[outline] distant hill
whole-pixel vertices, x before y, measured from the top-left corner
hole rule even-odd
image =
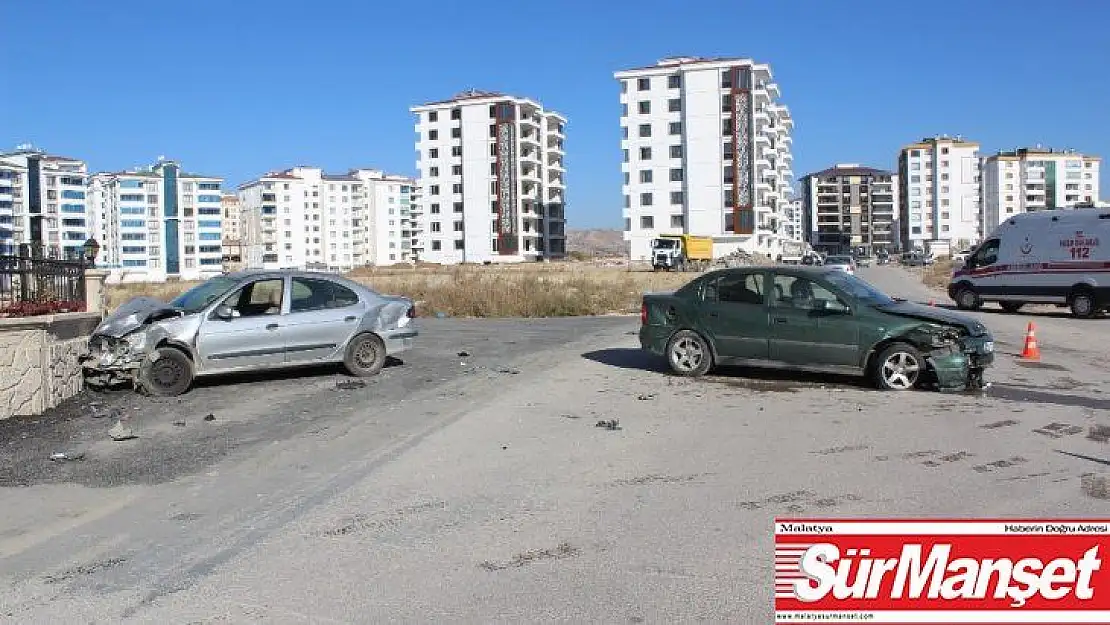
[[[619,256],[626,256],[628,252],[628,245],[623,239],[622,231],[614,229],[568,229],[566,232],[568,253],[579,253],[590,256],[602,256],[606,257]]]

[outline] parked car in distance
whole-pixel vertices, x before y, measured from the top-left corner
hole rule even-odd
[[[825,266],[840,270],[850,274],[854,274],[856,263],[852,256],[846,255],[829,255],[825,261]]]
[[[88,355],[81,360],[87,382],[96,387],[131,381],[137,389],[162,397],[183,394],[197,377],[236,372],[273,369],[341,362],[350,375],[367,376],[379,374],[388,357],[411,348],[417,335],[415,303],[408,298],[382,295],[362,284],[331,274],[293,271],[245,271],[210,278],[168,303],[146,297],[131,299],[102,321],[90,337]]]
[[[832,267],[778,266],[717,270],[700,276],[673,292],[644,294],[642,301],[639,338],[642,349],[665,358],[675,375],[702,376],[718,365],[746,365],[867,375],[881,389],[908,390],[929,382],[944,390],[982,389],[984,369],[994,362],[993,335],[978,320],[960,313],[891,298],[858,277]]]
[[[972,252],[974,250],[970,249],[965,249],[958,252],[951,257],[951,260],[955,263],[961,264],[965,262]]]

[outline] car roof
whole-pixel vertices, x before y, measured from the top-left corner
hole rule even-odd
[[[800,276],[806,275],[813,276],[827,275],[835,271],[840,273],[840,270],[835,270],[822,266],[780,264],[770,265],[750,266],[719,269],[707,272],[705,276],[718,275],[723,275],[733,273],[748,273],[768,271],[772,270],[778,273]]]
[[[241,282],[252,280],[270,278],[276,279],[289,277],[293,278],[320,279],[332,281],[351,288],[378,295],[376,291],[366,285],[346,278],[334,273],[287,269],[272,270],[260,269],[247,269],[223,274],[221,276]]]

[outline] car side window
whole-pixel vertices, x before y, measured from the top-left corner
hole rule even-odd
[[[722,276],[718,279],[716,287],[717,293],[717,301],[724,303],[749,304],[762,306],[764,301],[763,292],[763,275],[758,273],[747,273],[743,274],[729,275]]]
[[[351,290],[343,286],[327,280],[304,278],[292,278],[291,312],[305,312],[338,308],[354,305],[358,302],[358,296]]]
[[[778,308],[790,308],[807,311],[820,310],[846,310],[846,307],[837,295],[822,285],[807,278],[785,275],[775,275],[772,290],[772,306]]]
[[[284,287],[284,279],[277,279],[259,280],[246,285],[232,294],[223,303],[237,312],[239,317],[251,317],[269,315],[277,315],[281,313]]]
[[[997,262],[1000,242],[997,238],[986,243],[975,253],[973,266],[978,267],[982,267],[991,265]]]

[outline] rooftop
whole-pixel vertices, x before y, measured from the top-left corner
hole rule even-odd
[[[632,68],[616,72],[617,76],[629,72],[641,72],[651,70],[660,70],[668,68],[702,65],[717,65],[721,66],[740,65],[760,66],[770,72],[767,64],[757,62],[750,58],[732,57],[709,57],[687,56],[672,56],[660,59],[655,65],[651,65]]]
[[[870,167],[863,166],[859,164],[851,163],[847,164],[838,164],[826,169],[806,175],[803,179],[814,177],[849,176],[894,176],[893,172]]]
[[[903,150],[926,148],[930,148],[939,143],[949,143],[958,144],[964,147],[978,147],[980,143],[964,139],[962,135],[950,136],[946,134],[942,134],[931,137],[925,137],[915,143],[903,147]]]
[[[1092,160],[1098,160],[1097,156],[1084,154],[1074,149],[1066,148],[1059,150],[1050,147],[1046,148],[1039,144],[1033,147],[1014,148],[1013,150],[1000,150],[989,158],[1007,157],[1018,158],[1030,156],[1070,156]]]
[[[426,107],[437,107],[483,100],[508,100],[519,104],[523,103],[530,104],[542,110],[545,114],[557,116],[565,120],[562,116],[553,111],[543,109],[542,105],[538,101],[531,98],[516,96],[501,92],[470,89],[458,93],[448,99],[430,102],[410,108],[414,112]]]

